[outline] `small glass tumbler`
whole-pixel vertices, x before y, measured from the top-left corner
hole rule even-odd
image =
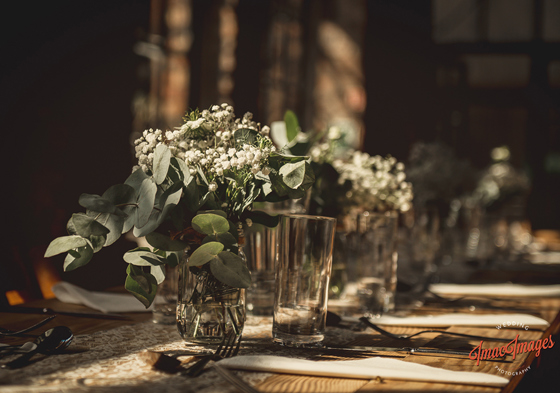
[[[278,227],[269,227],[259,224],[254,223],[249,227],[244,229],[245,237],[244,251],[248,267],[251,273],[252,279],[251,285],[246,291],[246,306],[247,314],[258,316],[269,316],[273,315],[275,280],[275,264],[277,259],[278,249]]]
[[[328,296],[329,282],[332,264],[332,257],[336,222],[335,218],[306,215],[291,214],[282,216],[280,225],[278,261],[276,267],[276,284],[272,334],[274,343],[291,347],[320,347],[324,338]]]

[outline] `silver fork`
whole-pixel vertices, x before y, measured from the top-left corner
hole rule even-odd
[[[204,356],[204,357],[188,368],[183,371],[183,374],[188,376],[195,377],[201,374],[204,368],[209,361],[215,361],[235,356],[238,354],[241,341],[241,335],[236,335],[232,329],[223,339],[217,348],[214,354]]]
[[[361,321],[374,330],[386,336],[394,339],[405,340],[426,333],[436,333],[445,335],[462,337],[466,338],[491,341],[509,342],[513,339],[490,337],[475,335],[452,332],[437,330],[433,329],[423,330],[419,332],[412,334],[408,335],[402,334],[397,334],[391,333],[383,329],[377,325],[373,323],[366,317],[361,317],[360,320]]]

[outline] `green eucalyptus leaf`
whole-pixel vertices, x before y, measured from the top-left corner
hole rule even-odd
[[[76,213],[72,215],[72,221],[73,227],[77,234],[85,238],[89,238],[91,236],[100,236],[107,235],[110,231],[110,230],[98,222],[92,217],[90,217],[84,213]]]
[[[67,255],[64,261],[63,267],[64,271],[71,271],[79,267],[86,265],[91,259],[93,255],[93,250],[89,244],[86,245],[73,250],[69,250]]]
[[[213,275],[221,282],[232,287],[239,288],[248,288],[251,284],[251,275],[244,260],[236,254],[227,251],[223,251],[218,254],[218,258],[215,258],[210,261],[210,269]]]
[[[139,228],[135,226],[133,229],[133,235],[138,238],[143,237],[156,230],[159,226],[159,219],[161,215],[160,211],[154,209],[151,214],[149,218],[147,223],[143,226]]]
[[[188,266],[201,266],[209,262],[213,259],[224,249],[224,245],[218,242],[209,242],[197,248],[192,254],[189,258],[188,262]]]
[[[113,204],[118,205],[134,203],[136,202],[136,190],[131,186],[127,184],[118,184],[110,187],[103,193],[102,197],[112,202]]]
[[[123,258],[127,263],[132,264],[136,266],[144,266],[161,265],[165,263],[165,259],[158,255],[150,251],[148,251],[144,248],[139,248],[128,251],[124,254]]]
[[[306,162],[302,161],[297,163],[290,163],[286,164],[280,168],[279,173],[282,177],[285,184],[292,189],[296,189],[302,185],[305,178],[305,163]]]
[[[106,235],[102,235],[104,236],[90,236],[89,240],[93,249],[94,254],[95,253],[101,250],[106,242]]]
[[[149,175],[144,172],[141,168],[137,168],[125,181],[124,184],[130,186],[136,191],[136,195],[138,195],[139,191],[144,180],[148,179],[151,177]]]
[[[162,283],[165,279],[165,266],[163,265],[159,265],[157,266],[151,266],[150,269],[150,274],[155,277],[156,281],[158,285]]]
[[[88,194],[84,193],[79,196],[79,204],[87,209],[97,212],[104,213],[114,213],[117,209],[115,205],[109,200],[98,195]],[[122,212],[119,213],[123,214]]]
[[[50,243],[44,255],[46,258],[66,252],[70,250],[85,246],[87,243],[86,239],[85,239],[80,236],[64,236],[55,239]]]
[[[168,175],[172,179],[174,183],[183,182],[184,186],[188,186],[194,178],[190,173],[189,169],[185,161],[181,159],[175,157],[171,157],[170,163],[171,167]]]
[[[308,152],[312,145],[311,142],[305,141],[307,142],[299,142],[289,146],[289,152],[295,156],[305,156]]]
[[[279,173],[282,178],[284,184],[289,188],[288,193],[289,197],[293,199],[301,198],[305,195],[305,191],[311,187],[315,181],[315,177],[310,164],[305,161],[295,163],[293,164],[286,164],[280,169]]]
[[[88,211],[86,213],[89,217],[93,216],[100,223],[104,226],[109,229],[110,232],[106,235],[106,238],[104,246],[106,247],[112,244],[117,240],[118,240],[123,232],[123,230],[125,219],[124,217],[117,215],[106,213],[99,215],[96,212]]]
[[[182,251],[167,251],[166,254],[167,265],[171,266],[169,267],[174,267],[179,265],[184,254],[184,252]]]
[[[199,200],[200,196],[200,192],[196,181],[194,176],[185,189],[185,199],[187,207],[190,211],[195,212],[201,207]]]
[[[287,140],[290,142],[295,139],[298,134],[300,130],[300,129],[297,117],[293,111],[289,110],[287,110],[284,116],[284,120],[286,127]]]
[[[155,297],[157,289],[157,282],[154,276],[148,273],[146,273],[140,268],[130,264],[127,269],[127,277],[125,283],[125,288],[131,293],[147,308],[151,305]]]
[[[219,215],[206,213],[207,214],[199,214],[192,219],[192,225],[195,230],[200,233],[207,234],[207,235],[220,233],[227,232],[229,228],[229,224],[227,219]]]
[[[154,232],[146,235],[146,241],[153,247],[161,250],[170,251],[180,251],[185,249],[189,245],[178,240],[172,240],[170,237],[160,233]]]
[[[158,205],[159,209],[162,211],[161,215],[159,219],[159,223],[163,222],[167,218],[171,212],[179,203],[181,199],[182,193],[182,187],[180,183],[172,186],[165,191],[160,198]]]
[[[140,187],[138,197],[138,208],[136,211],[136,221],[134,226],[140,228],[147,224],[147,223],[150,218],[155,202],[156,195],[157,191],[157,187],[151,178],[148,178],[143,181]]]
[[[158,185],[162,183],[165,179],[167,175],[170,164],[171,152],[168,147],[164,144],[159,144],[156,148],[154,152],[153,165],[153,176],[154,180]]]
[[[239,240],[235,237],[229,232],[223,232],[225,233],[221,233],[207,236],[202,240],[202,244],[205,244],[211,242],[217,242],[222,243],[225,247],[227,249],[232,249],[237,245],[238,241]]]
[[[268,160],[269,162],[269,166],[273,169],[278,170],[287,163],[296,163],[302,161],[308,160],[308,157],[302,156],[296,156],[283,154],[276,152],[272,152],[269,156]]]
[[[199,211],[197,214],[197,215],[204,214],[213,214],[218,215],[224,218],[227,218],[227,215],[225,211],[221,210],[207,210],[203,211]]]
[[[143,237],[156,230],[170,214],[180,201],[182,192],[181,185],[178,183],[168,189],[160,195],[156,204],[157,209],[153,209],[147,222],[143,227],[136,226],[134,227],[133,234],[137,237]]]
[[[240,213],[239,211],[239,216],[245,211],[246,211],[248,207],[252,205],[255,200],[259,195],[261,191],[261,189],[257,187],[256,182],[252,182],[248,185],[248,189],[246,193],[245,192],[245,197],[242,203]]]
[[[67,223],[66,230],[67,228],[67,233],[70,235],[78,235],[77,231],[73,222],[72,216]]]

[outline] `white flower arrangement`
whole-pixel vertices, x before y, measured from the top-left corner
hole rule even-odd
[[[333,166],[339,174],[339,184],[343,184],[347,181],[351,183],[351,188],[345,195],[347,207],[358,207],[368,211],[384,212],[392,210],[405,212],[410,209],[413,196],[412,185],[405,181],[406,177],[404,164],[397,161],[394,157],[388,156],[384,158],[378,155],[372,157],[367,153],[354,151],[349,160],[338,159],[333,162]]]
[[[231,105],[223,104],[203,111],[195,110],[188,113],[183,124],[174,130],[148,129],[134,142],[138,164],[125,182],[111,187],[103,195],[81,194],[79,202],[87,212],[74,214],[67,225],[69,235],[53,239],[45,254],[45,258],[67,252],[63,270],[73,270],[88,263],[95,252],[113,243],[123,234],[131,230],[136,237],[145,237],[151,247],[139,247],[124,254],[124,260],[128,263],[125,287],[147,307],[152,303],[158,286],[165,277],[165,265],[177,266],[181,250],[190,249],[189,268],[212,275],[223,285],[243,289],[250,285],[251,278],[245,262],[239,254],[240,236],[238,229],[243,221],[275,226],[279,218],[251,209],[255,201],[273,202],[301,198],[315,180],[311,167],[304,156],[287,156],[277,152],[269,136],[270,128],[252,121],[252,113],[236,119]]]

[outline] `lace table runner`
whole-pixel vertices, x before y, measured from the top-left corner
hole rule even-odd
[[[237,390],[222,379],[214,370],[210,369],[197,378],[191,378],[176,374],[171,374],[155,370],[142,359],[141,353],[146,350],[161,351],[171,355],[196,352],[203,353],[209,349],[199,346],[193,346],[185,344],[174,325],[163,325],[146,322],[140,324],[125,326],[89,335],[78,335],[65,353],[40,359],[42,355],[37,355],[36,361],[24,368],[16,370],[0,369],[0,393],[39,392],[107,392],[116,390],[120,393],[132,392],[136,393],[147,392],[196,392],[200,393],[215,392],[236,392]],[[272,318],[248,317],[243,333],[243,341],[240,354],[273,354],[286,356],[301,357],[302,352],[273,344],[271,340]],[[327,334],[329,343],[346,342],[352,338],[353,332],[346,330],[329,328]],[[238,373],[245,380],[254,386],[268,378],[272,373]]]

